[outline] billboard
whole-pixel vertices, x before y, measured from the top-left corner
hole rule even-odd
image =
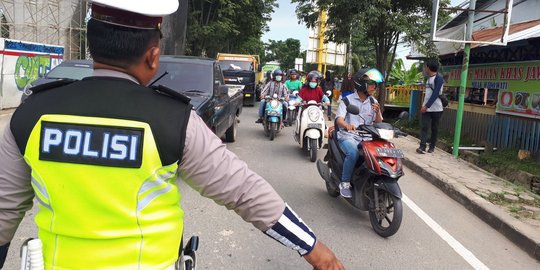
[[[1,67],[0,80],[1,84],[0,91],[0,109],[18,107],[22,93],[26,86],[45,74],[61,62],[62,62],[64,54],[64,47],[16,40],[4,39],[0,39],[0,61]]]
[[[476,65],[471,65],[469,68],[467,88],[490,89],[499,89],[498,94],[496,108],[497,113],[531,118],[540,120],[540,61],[529,61],[525,62],[503,63]],[[447,79],[446,86],[459,87],[461,74],[461,66],[447,66],[441,70]]]
[[[323,43],[323,63],[328,65],[341,66],[345,66],[346,60],[347,47],[346,44],[337,44],[333,42]],[[318,63],[317,54],[319,50],[319,39],[318,35],[319,31],[318,28],[310,29],[309,33],[308,48],[306,56],[306,63]]]

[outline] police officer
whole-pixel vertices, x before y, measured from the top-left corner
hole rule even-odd
[[[192,110],[187,98],[163,87],[153,88],[146,87],[159,69],[161,17],[176,11],[178,0],[147,1],[93,0],[92,14],[87,26],[87,35],[90,52],[94,60],[94,75],[77,82],[60,81],[33,89],[33,94],[15,111],[0,142],[0,269],[4,262],[10,242],[25,212],[31,209],[34,196],[40,207],[35,219],[43,245],[45,269],[76,269],[80,268],[103,269],[173,269],[178,257],[183,228],[183,213],[176,179],[181,178],[203,195],[232,210],[266,234],[298,252],[316,269],[344,269],[332,252],[320,242],[309,228],[278,195],[272,187],[227,149]]]

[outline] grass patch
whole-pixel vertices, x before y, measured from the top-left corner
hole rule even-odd
[[[494,204],[499,205],[506,205],[507,203],[504,199],[504,193],[490,193],[487,198],[488,200]]]
[[[532,174],[540,177],[540,166],[538,162],[531,158],[520,161],[517,158],[518,150],[514,149],[500,149],[490,154],[485,153],[480,156],[480,165],[495,166],[504,169],[521,170]]]

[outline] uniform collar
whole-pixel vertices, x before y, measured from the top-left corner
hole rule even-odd
[[[98,77],[110,77],[126,79],[134,82],[138,84],[140,84],[136,78],[126,73],[114,70],[106,69],[94,69],[93,74],[93,76]]]

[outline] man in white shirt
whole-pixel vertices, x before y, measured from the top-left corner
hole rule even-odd
[[[426,82],[426,89],[423,104],[421,110],[422,115],[421,120],[421,140],[420,145],[416,152],[420,154],[425,154],[428,140],[428,130],[431,126],[431,137],[429,140],[429,146],[428,153],[433,153],[437,142],[438,128],[443,111],[443,106],[440,97],[443,90],[444,79],[438,72],[439,64],[435,61],[431,60],[426,62],[425,67],[425,71],[429,77]]]

